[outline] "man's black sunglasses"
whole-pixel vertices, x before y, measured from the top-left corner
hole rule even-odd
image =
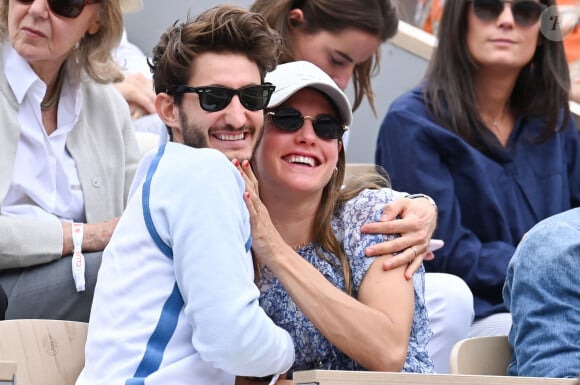
[[[83,10],[86,5],[99,3],[101,0],[47,0],[50,10],[55,14],[67,18],[75,18],[79,16]],[[16,0],[23,4],[31,4],[36,0]]]
[[[241,104],[247,109],[251,111],[256,111],[264,109],[268,104],[272,94],[276,87],[270,83],[265,83],[261,85],[253,85],[235,89],[219,86],[214,86],[194,87],[182,85],[172,87],[168,90],[168,94],[173,95],[187,93],[197,93],[199,97],[199,102],[202,109],[208,112],[216,112],[222,110],[228,106],[234,95],[238,95]]]
[[[282,107],[269,112],[265,116],[269,116],[277,127],[283,131],[288,132],[294,132],[300,129],[303,125],[305,119],[310,119],[313,123],[314,130],[317,136],[322,139],[340,139],[348,128],[337,119],[329,115],[322,114],[315,117],[308,116],[304,116],[296,109],[288,107]]]
[[[505,4],[509,4],[515,23],[520,26],[527,27],[535,24],[539,19],[542,13],[546,9],[546,5],[530,0],[517,0],[512,2],[500,0],[467,0],[473,3],[474,14],[482,21],[495,21],[500,16],[504,9]]]

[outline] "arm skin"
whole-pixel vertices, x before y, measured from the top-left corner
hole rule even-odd
[[[83,232],[82,251],[90,252],[95,251],[102,251],[109,242],[112,234],[120,217],[117,217],[110,220],[91,224],[84,224]],[[63,247],[62,256],[73,254],[72,228],[72,224],[68,222],[62,222],[63,234]]]
[[[244,161],[244,167],[237,166],[244,177],[246,185],[245,199],[251,218],[254,256],[274,273],[300,309],[329,341],[347,355],[369,370],[384,371],[401,371],[406,358],[414,308],[414,289],[412,281],[405,279],[403,273],[406,265],[386,271],[381,267],[386,257],[377,257],[367,272],[360,286],[358,300],[348,295],[333,285],[317,270],[286,244],[272,223],[267,210],[259,198],[257,192],[257,182],[251,171]]]

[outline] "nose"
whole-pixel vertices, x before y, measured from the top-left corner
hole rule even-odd
[[[30,13],[36,16],[38,16],[47,17],[49,9],[47,0],[33,0],[29,5],[28,13]]]
[[[503,2],[503,10],[499,16],[497,21],[499,26],[513,26],[514,24],[514,18],[511,7],[513,3],[505,1],[507,2]]]
[[[314,118],[308,116],[304,116],[304,123],[302,127],[297,131],[296,140],[298,143],[313,144],[317,136],[315,132],[313,124]]]
[[[247,122],[247,113],[249,112],[241,103],[238,95],[233,95],[232,99],[228,105],[224,110],[225,118],[225,123],[231,126],[236,128],[243,127]]]
[[[331,77],[342,91],[346,89],[351,78],[353,74],[354,69],[354,65],[348,65],[343,68],[339,71],[337,71],[331,75]]]

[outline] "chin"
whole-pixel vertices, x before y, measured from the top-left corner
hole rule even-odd
[[[251,152],[247,151],[227,150],[225,150],[221,151],[225,154],[228,159],[233,160],[231,159],[236,159],[240,161],[240,162],[244,160],[250,160],[251,158]]]

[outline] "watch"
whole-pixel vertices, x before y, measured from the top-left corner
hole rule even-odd
[[[406,196],[406,198],[413,199],[419,198],[423,198],[427,200],[430,204],[432,204],[435,208],[437,211],[437,205],[435,201],[428,195],[420,193],[416,194],[410,194]]]

